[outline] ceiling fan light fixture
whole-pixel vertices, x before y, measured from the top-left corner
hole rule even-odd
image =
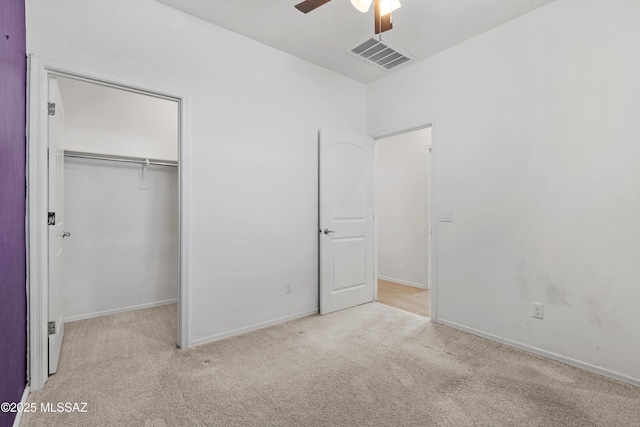
[[[351,0],[352,5],[359,11],[363,13],[364,13],[368,12],[373,0]]]
[[[400,1],[398,0],[380,0],[381,4],[380,5],[380,12],[381,16],[384,16],[401,7]]]

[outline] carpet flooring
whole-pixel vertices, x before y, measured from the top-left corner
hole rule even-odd
[[[87,402],[86,413],[24,413],[21,426],[422,426],[638,426],[640,422],[640,389],[579,369],[539,357],[441,325],[431,323],[428,319],[375,302],[324,316],[314,315],[184,351],[175,348],[176,308],[172,305],[68,323],[58,372],[49,379],[43,390],[29,395],[29,403]]]

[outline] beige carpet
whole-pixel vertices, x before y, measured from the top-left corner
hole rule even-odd
[[[174,348],[176,318],[175,305],[68,323],[58,373],[51,377],[41,392],[31,394],[28,402],[87,402],[87,413],[26,413],[23,418],[23,426],[357,426],[639,426],[640,422],[640,389],[549,360],[542,359],[444,326],[433,324],[428,320],[375,302],[326,316],[312,316],[185,351]]]

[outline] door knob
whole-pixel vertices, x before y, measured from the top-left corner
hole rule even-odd
[[[72,236],[71,235],[71,233],[69,232],[63,231],[62,236],[63,238],[68,237]]]
[[[325,231],[323,231],[325,235],[331,234],[335,233],[335,231],[327,229],[326,227],[324,230]]]

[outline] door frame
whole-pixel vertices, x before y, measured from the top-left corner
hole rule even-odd
[[[42,389],[48,377],[48,236],[47,213],[48,209],[47,124],[48,80],[50,76],[69,78],[178,102],[178,162],[179,202],[178,299],[177,346],[185,350],[189,345],[189,279],[188,275],[189,221],[188,191],[190,187],[189,176],[189,151],[186,122],[188,107],[187,97],[173,91],[160,89],[136,82],[132,82],[38,59],[35,55],[29,55],[27,107],[27,210],[26,225],[28,293],[27,312],[28,335],[27,350],[28,381],[31,392]]]
[[[431,128],[431,144],[429,148],[430,154],[427,158],[430,163],[430,170],[428,178],[429,194],[427,202],[429,206],[427,218],[427,229],[430,233],[426,234],[425,243],[428,255],[426,267],[428,270],[426,288],[430,290],[431,294],[431,313],[430,317],[431,321],[438,322],[437,300],[438,277],[437,272],[438,225],[437,216],[435,176],[436,155],[435,144],[435,129],[431,121],[427,121],[408,127],[403,127],[382,132],[370,135],[375,140],[376,146],[376,157],[378,140],[428,128]],[[377,300],[378,284],[378,225],[377,214],[374,218],[374,279],[375,283],[374,290],[374,299]],[[377,157],[374,164],[377,169]],[[376,204],[376,215],[377,213],[377,202]]]

